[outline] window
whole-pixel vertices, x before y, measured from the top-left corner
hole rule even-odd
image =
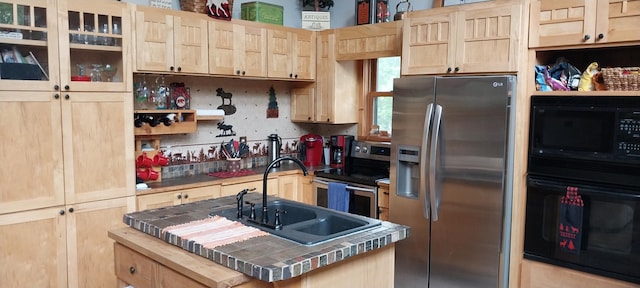
[[[370,125],[369,130],[373,129],[377,125],[380,131],[385,131],[390,134],[392,121],[392,112],[393,78],[400,78],[400,57],[388,57],[386,58],[380,58],[376,60],[371,60],[370,78],[371,80],[371,90],[368,94],[369,106],[371,110],[369,121]]]

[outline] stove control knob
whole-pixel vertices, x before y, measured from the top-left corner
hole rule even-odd
[[[356,152],[360,152],[360,147],[359,146],[355,146],[354,149]]]
[[[362,152],[364,153],[368,153],[368,149],[365,145],[363,148],[362,146]]]

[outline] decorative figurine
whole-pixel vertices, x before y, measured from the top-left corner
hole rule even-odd
[[[271,85],[268,92],[269,96],[269,100],[267,112],[267,118],[278,118],[279,114],[278,103],[277,104],[275,89]]]
[[[232,93],[226,92],[225,92],[223,88],[216,88],[217,96],[218,96],[222,98],[222,105],[218,106],[217,109],[221,109],[225,111],[225,115],[233,115],[236,111],[236,106],[231,103]],[[225,104],[225,99],[229,99],[229,104]]]

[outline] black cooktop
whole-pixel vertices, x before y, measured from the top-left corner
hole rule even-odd
[[[368,175],[357,173],[347,173],[346,169],[330,168],[332,169],[319,170],[314,172],[314,176],[327,179],[335,180],[343,182],[354,183],[371,186],[376,186],[376,180],[384,179],[389,177],[389,175],[380,174],[374,175],[368,174]]]

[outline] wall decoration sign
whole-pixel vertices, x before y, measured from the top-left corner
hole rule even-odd
[[[155,7],[170,9],[172,8],[172,0],[150,0],[150,6]]]
[[[223,88],[217,88],[216,90],[217,96],[221,97],[222,99],[222,105],[218,106],[217,109],[222,109],[225,113],[225,115],[231,115],[235,114],[236,110],[236,106],[232,104],[231,99],[233,95],[229,92],[225,92]],[[229,104],[225,104],[225,99],[228,99]]]
[[[372,20],[371,14],[372,10],[371,3],[372,0],[358,0],[356,3],[356,24],[358,25],[371,24],[371,18]]]

